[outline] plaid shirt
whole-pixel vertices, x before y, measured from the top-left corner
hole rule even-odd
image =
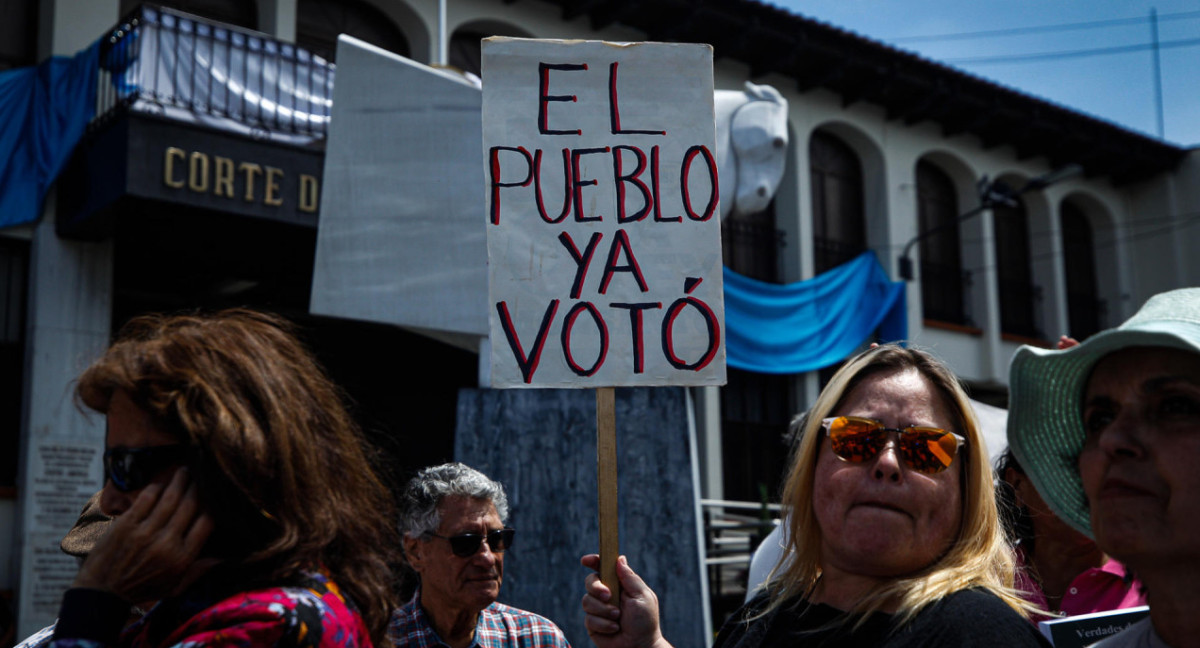
[[[535,614],[493,602],[479,614],[472,648],[571,648],[560,628],[547,619]],[[420,595],[419,589],[411,601],[394,612],[389,626],[388,637],[397,648],[434,648],[447,646],[437,634],[419,603]]]

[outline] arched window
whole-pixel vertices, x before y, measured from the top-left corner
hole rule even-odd
[[[999,286],[1001,332],[1032,338],[1042,336],[1035,322],[1035,311],[1038,299],[1032,280],[1032,275],[1027,212],[1023,204],[1018,197],[1016,206],[1000,206],[993,209],[996,260]]]
[[[334,60],[338,35],[344,33],[384,49],[406,57],[411,56],[410,45],[403,33],[395,23],[377,8],[358,0],[299,0],[297,10],[297,21],[296,38],[297,44],[330,61]]]
[[[32,65],[37,62],[38,2],[34,0],[17,0],[1,4],[4,19],[0,21],[0,70]]]
[[[863,188],[862,167],[858,157],[851,148],[835,136],[819,131],[812,135],[809,146],[814,236],[814,271],[819,274],[852,259],[866,249],[866,232],[863,203]]]
[[[772,283],[780,283],[781,279],[778,264],[778,253],[783,244],[783,236],[776,226],[775,211],[775,203],[773,199],[765,210],[752,214],[730,215],[722,220],[722,247],[724,265],[741,275]]]
[[[481,77],[481,39],[493,36],[504,36],[530,38],[534,35],[518,28],[499,21],[486,20],[470,22],[456,29],[450,38],[448,50],[448,63],[459,70]]]
[[[923,160],[917,164],[917,182],[919,233],[925,237],[919,242],[923,315],[927,319],[966,325],[964,303],[964,282],[961,260],[958,218],[959,212],[955,187],[949,176],[933,164]]]
[[[164,7],[178,10],[204,18],[250,29],[258,29],[258,20],[256,2],[249,2],[242,0],[156,0],[154,4]],[[120,13],[124,16],[142,4],[145,0],[121,0]]]
[[[1070,202],[1064,202],[1061,211],[1061,225],[1064,271],[1066,282],[1069,334],[1078,339],[1082,340],[1101,330],[1104,305],[1098,297],[1092,228],[1086,215],[1081,208]]]

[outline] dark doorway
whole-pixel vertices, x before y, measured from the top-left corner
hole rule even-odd
[[[164,207],[139,201],[115,220],[113,331],[138,313],[207,310],[244,306],[278,313],[297,324],[304,339],[346,393],[353,412],[370,441],[380,450],[381,471],[394,489],[418,467],[452,460],[458,389],[477,386],[477,355],[392,326],[315,316],[307,313],[317,235],[314,229],[176,206]]]
[[[813,134],[809,144],[810,170],[813,218],[814,273],[820,274],[852,259],[867,249],[862,164],[853,149],[837,137],[819,130]]]
[[[1064,271],[1066,280],[1069,334],[1082,341],[1103,329],[1102,321],[1106,308],[1105,302],[1098,297],[1093,233],[1092,227],[1084,210],[1070,201],[1062,204],[1061,215]]]

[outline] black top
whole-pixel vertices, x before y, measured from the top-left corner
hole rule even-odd
[[[1038,648],[1050,646],[1033,624],[1022,617],[995,595],[984,590],[972,589],[957,592],[927,607],[904,626],[895,630],[891,614],[873,613],[859,628],[851,630],[857,618],[846,621],[844,612],[824,604],[813,605],[801,600],[781,606],[766,616],[755,618],[768,604],[767,596],[760,595],[745,605],[726,622],[718,635],[714,648],[836,647],[841,648],[944,648],[1008,646]]]

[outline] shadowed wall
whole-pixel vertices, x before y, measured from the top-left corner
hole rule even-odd
[[[455,457],[505,484],[510,503],[509,525],[518,530],[513,549],[505,558],[505,574],[499,601],[549,617],[561,627],[574,647],[591,645],[583,625],[580,603],[586,570],[579,565],[579,556],[598,550],[595,397],[594,390],[460,390]],[[659,596],[664,635],[677,646],[708,646],[707,585],[701,565],[699,519],[686,394],[683,388],[641,388],[616,390],[620,550]]]

